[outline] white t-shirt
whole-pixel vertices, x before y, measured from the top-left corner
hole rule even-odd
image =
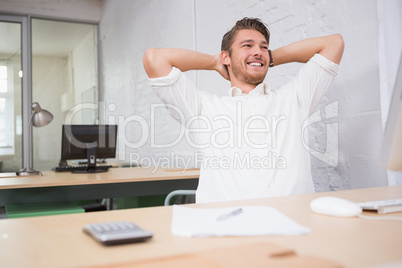
[[[314,193],[309,154],[303,147],[302,125],[314,107],[325,92],[338,70],[338,65],[317,54],[303,66],[296,77],[290,82],[272,91],[265,83],[260,84],[248,94],[243,94],[239,88],[230,88],[227,96],[221,97],[196,89],[193,83],[176,67],[165,77],[150,79],[150,83],[173,117],[186,127],[193,135],[190,144],[198,149],[196,162],[202,159],[199,183],[196,196],[197,203],[235,200],[310,193]]]

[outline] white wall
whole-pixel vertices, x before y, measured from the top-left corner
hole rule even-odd
[[[313,176],[317,191],[339,190],[353,188],[382,186],[387,184],[386,171],[378,167],[378,154],[382,137],[381,119],[379,96],[377,6],[375,0],[360,0],[352,1],[344,0],[330,1],[308,0],[297,1],[287,0],[268,1],[258,0],[247,1],[221,0],[122,1],[114,1],[106,0],[103,5],[100,27],[101,57],[101,77],[103,84],[101,91],[101,99],[105,101],[105,110],[101,118],[107,122],[120,122],[120,157],[126,161],[135,160],[139,154],[147,165],[148,161],[168,161],[172,165],[179,164],[169,157],[173,155],[194,158],[194,151],[183,138],[176,146],[165,148],[156,148],[150,144],[153,137],[158,144],[175,141],[180,132],[180,125],[168,116],[165,110],[160,108],[156,110],[155,124],[151,126],[151,105],[161,103],[149,87],[142,63],[143,52],[149,47],[176,47],[192,49],[212,54],[220,52],[221,37],[239,19],[246,17],[258,17],[268,24],[271,31],[271,48],[273,49],[305,38],[336,33],[342,33],[346,45],[340,72],[319,106],[318,116],[323,115],[326,106],[335,103],[336,117],[327,122],[323,120],[308,129],[313,137],[308,144],[317,151],[326,152],[326,132],[330,123],[337,127],[338,133],[331,132],[329,137],[335,135],[337,143],[338,162],[336,166],[332,166],[312,157]],[[230,84],[213,72],[199,71],[188,74],[201,89],[223,95]],[[269,71],[266,80],[273,88],[289,80],[300,69],[300,64],[290,64],[276,67]],[[146,128],[141,128],[141,122],[146,122]],[[136,147],[140,142],[144,137],[144,144]]]

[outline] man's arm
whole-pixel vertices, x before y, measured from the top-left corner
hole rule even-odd
[[[164,48],[160,49],[156,48],[148,48],[144,54],[143,59],[143,63],[145,70],[150,78],[162,77],[168,75],[174,66],[183,72],[191,70],[214,70],[220,73],[224,78],[228,79],[228,75],[226,70],[220,59],[220,54],[215,55],[211,55],[194,51],[184,49],[168,48]]]
[[[286,63],[294,62],[298,62],[305,63],[316,54],[320,54],[335,63],[339,64],[342,58],[343,53],[344,49],[344,42],[342,36],[339,34],[334,34],[334,35],[312,38],[307,39],[299,41],[283,47],[273,50],[272,54],[274,61],[275,66]]]

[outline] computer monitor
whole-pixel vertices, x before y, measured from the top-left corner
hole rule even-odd
[[[68,160],[87,159],[87,168],[86,172],[102,172],[106,170],[96,169],[97,158],[115,158],[116,154],[117,125],[62,125],[62,139],[61,162],[65,162]]]
[[[391,102],[388,118],[385,131],[384,136],[380,158],[380,165],[385,168],[389,170],[396,171],[402,171],[402,52],[401,54],[401,58],[399,63],[399,67],[396,78],[393,95]]]

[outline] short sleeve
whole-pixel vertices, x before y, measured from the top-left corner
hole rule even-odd
[[[178,68],[173,67],[172,71],[167,76],[158,78],[153,78],[149,79],[149,82],[155,92],[165,105],[171,116],[176,120],[183,125],[187,122],[189,118],[198,114],[200,109],[200,103],[197,89],[191,80],[186,77]]]
[[[311,114],[314,110],[331,83],[333,79],[337,74],[339,66],[326,58],[320,54],[316,54],[301,68],[297,76],[293,82],[297,93],[299,108],[306,112],[307,114]]]

